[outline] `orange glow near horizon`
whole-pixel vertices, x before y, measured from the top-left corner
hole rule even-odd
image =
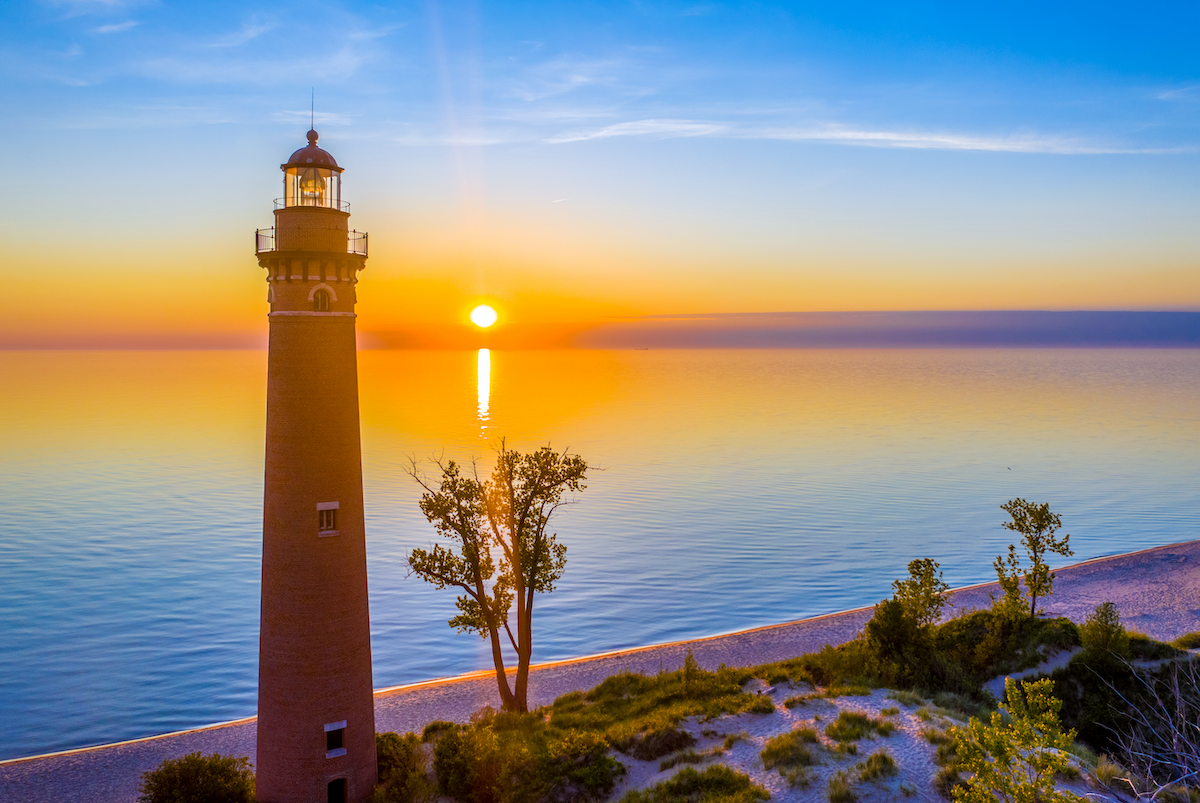
[[[385,333],[393,346],[406,348],[561,347],[570,343],[570,332],[619,318],[654,315],[788,311],[1200,309],[1200,271],[1182,254],[1162,255],[1138,264],[1119,255],[1069,254],[1011,257],[948,253],[926,260],[904,248],[889,256],[864,253],[849,245],[841,255],[817,248],[792,255],[748,245],[742,256],[724,248],[699,255],[687,242],[670,254],[659,244],[604,242],[582,231],[573,252],[530,231],[529,242],[500,241],[493,250],[486,233],[474,248],[455,246],[448,230],[405,239],[407,232],[389,230],[375,214],[362,225],[373,227],[372,254],[358,290],[358,332],[368,337]],[[266,343],[266,285],[244,239],[223,233],[212,243],[157,248],[143,242],[135,249],[115,240],[89,246],[43,238],[35,250],[19,240],[0,245],[0,263],[22,267],[5,277],[9,294],[32,302],[16,305],[0,323],[0,348],[81,347],[185,348],[260,347]],[[500,314],[497,322],[485,330],[465,321],[464,307],[482,296]]]

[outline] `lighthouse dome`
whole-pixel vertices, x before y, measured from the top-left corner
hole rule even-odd
[[[314,129],[307,132],[308,145],[294,152],[286,163],[280,166],[284,173],[284,197],[281,201],[283,207],[304,206],[328,208],[346,212],[349,206],[341,200],[341,177],[342,169],[328,152],[317,146],[318,134]]]
[[[339,169],[335,159],[326,151],[317,146],[318,134],[314,129],[307,132],[308,145],[294,152],[283,167],[298,166],[315,166]]]

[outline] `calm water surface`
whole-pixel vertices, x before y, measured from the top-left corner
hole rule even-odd
[[[381,687],[484,668],[490,661],[481,640],[448,629],[454,598],[406,577],[404,555],[433,537],[416,506],[417,490],[405,473],[410,457],[479,458],[484,471],[498,436],[522,450],[548,442],[581,453],[596,467],[586,492],[557,521],[570,561],[558,591],[538,600],[534,660],[542,661],[735,630],[875,603],[914,556],[936,557],[953,586],[991,579],[991,560],[1011,541],[998,505],[1015,496],[1052,502],[1082,559],[1200,537],[1200,352],[1131,350],[818,350],[814,351],[363,352],[360,373],[375,682]],[[250,352],[0,353],[0,719],[7,726],[0,759],[131,738],[251,715],[255,710],[266,354]]]

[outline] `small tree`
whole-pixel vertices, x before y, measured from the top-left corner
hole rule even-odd
[[[1006,703],[992,713],[990,726],[973,717],[967,727],[956,731],[955,742],[961,769],[973,774],[962,786],[955,786],[952,793],[956,803],[1052,803],[1075,800],[1075,796],[1057,791],[1054,775],[1065,770],[1070,760],[1065,751],[1074,738],[1074,731],[1063,733],[1058,715],[1062,702],[1050,694],[1054,682],[1047,678],[1034,682],[1023,681],[1019,690],[1016,681],[1009,677],[1006,681]]]
[[[564,502],[565,493],[582,491],[588,465],[581,456],[555,452],[546,446],[526,455],[508,449],[501,440],[492,476],[481,481],[475,471],[466,477],[454,461],[434,461],[443,476],[436,487],[419,473],[414,461],[411,474],[425,491],[419,507],[440,535],[457,543],[454,550],[436,544],[431,550],[413,549],[408,560],[411,571],[439,589],[452,586],[466,592],[457,598],[458,614],[447,623],[461,632],[474,632],[489,640],[503,709],[527,712],[527,687],[532,648],[532,622],[535,593],[551,593],[564,570],[566,549],[547,528],[552,515]],[[517,671],[513,687],[509,686],[501,640],[502,631],[517,655]],[[514,602],[516,622],[510,621]]]
[[[894,599],[902,605],[907,614],[923,627],[933,624],[940,618],[943,607],[948,603],[944,595],[950,588],[944,581],[939,563],[931,558],[912,560],[908,565],[909,579],[893,581]]]
[[[1129,652],[1129,637],[1122,624],[1116,606],[1110,601],[1106,601],[1097,606],[1095,610],[1078,629],[1084,650],[1095,655],[1114,654],[1119,657],[1126,657]]]
[[[177,759],[166,759],[155,770],[143,772],[138,803],[253,803],[255,796],[255,776],[246,757],[238,758],[216,754],[205,756],[196,751]]]
[[[993,598],[993,607],[1004,620],[1015,622],[1022,620],[1025,615],[1025,603],[1020,584],[1021,575],[1020,564],[1014,545],[1009,544],[1007,557],[998,555],[992,564],[997,573],[998,581],[1002,594],[998,599]]]
[[[1025,582],[1025,590],[1029,600],[1029,617],[1035,616],[1037,599],[1051,595],[1055,573],[1050,571],[1045,562],[1045,553],[1050,552],[1069,557],[1074,554],[1069,545],[1069,533],[1057,539],[1054,535],[1061,526],[1061,518],[1049,510],[1048,503],[1036,505],[1017,497],[1001,506],[1010,515],[1012,520],[1003,524],[1004,528],[1020,533],[1030,564],[1021,573]],[[1016,587],[1016,577],[1019,565],[1014,545],[1010,545],[1007,572],[1002,563],[1002,556],[994,562],[1006,600],[1011,597]]]

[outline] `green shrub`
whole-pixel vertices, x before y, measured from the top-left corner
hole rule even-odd
[[[968,727],[956,731],[956,747],[961,768],[971,775],[964,789],[953,790],[957,803],[981,803],[994,800],[1034,800],[1046,803],[1063,803],[1074,798],[1056,791],[1055,778],[1070,763],[1064,751],[1071,743],[1075,733],[1063,733],[1058,714],[1062,702],[1052,696],[1053,682],[1047,679],[1019,684],[1010,677],[1006,683],[1006,701],[999,711],[993,712],[989,724],[972,717]]]
[[[945,711],[955,718],[964,721],[968,720],[971,716],[980,716],[986,713],[986,708],[973,701],[968,697],[951,692],[939,692],[933,698],[934,704]]]
[[[1179,637],[1170,644],[1175,647],[1181,650],[1190,650],[1200,648],[1200,632],[1192,632]]]
[[[848,773],[844,770],[839,770],[828,781],[827,793],[830,803],[855,803],[857,799]]]
[[[1129,655],[1133,660],[1152,661],[1166,660],[1181,656],[1183,652],[1170,644],[1156,641],[1141,633],[1129,632]]]
[[[745,741],[749,739],[749,735],[745,730],[737,733],[727,735],[724,741],[723,747],[726,751],[730,749],[739,741]]]
[[[402,736],[392,732],[376,734],[377,767],[379,784],[372,799],[373,803],[415,803],[431,799],[435,790],[427,775],[428,764],[421,739],[411,732]]]
[[[935,762],[940,766],[957,766],[959,763],[959,758],[957,750],[957,739],[953,737],[950,741],[940,742],[936,746]]]
[[[1080,763],[1087,767],[1095,767],[1100,760],[1100,756],[1081,742],[1075,741],[1067,748],[1067,752],[1079,759]]]
[[[872,731],[876,731],[883,735],[889,735],[895,728],[894,723],[879,719],[872,718],[865,714],[849,711],[842,711],[835,721],[826,726],[825,731],[826,735],[838,742],[852,742],[869,736]]]
[[[953,737],[944,731],[939,730],[932,728],[922,728],[920,731],[921,736],[927,740],[930,744],[937,745],[947,744],[953,742]]]
[[[709,672],[697,667],[688,671],[664,672],[654,676],[626,673],[611,676],[585,694],[573,693],[557,698],[549,710],[551,728],[585,730],[603,734],[618,750],[638,733],[675,725],[687,717],[694,716],[703,720],[740,712],[759,698],[743,691],[742,686],[751,676],[750,670],[733,670],[723,666],[716,671]]]
[[[897,765],[891,755],[882,749],[871,755],[863,762],[858,765],[860,777],[865,781],[874,781],[893,776],[899,773]]]
[[[1130,722],[1127,712],[1130,705],[1143,710],[1151,710],[1155,705],[1148,697],[1146,682],[1157,684],[1164,682],[1167,668],[1136,670],[1127,662],[1110,653],[1083,652],[1074,657],[1071,662],[1053,672],[1054,695],[1063,701],[1061,715],[1064,726],[1077,730],[1079,739],[1096,751],[1114,754],[1121,749],[1114,736],[1129,730]],[[1130,634],[1130,656],[1143,652],[1142,640],[1135,634]],[[1147,640],[1143,643],[1160,646],[1178,655],[1174,647]],[[1160,692],[1169,695],[1167,687],[1160,687]]]
[[[659,770],[664,771],[680,764],[699,764],[708,756],[698,753],[691,749],[687,749],[666,758],[660,763]]]
[[[888,696],[888,699],[894,700],[908,707],[915,707],[923,705],[925,701],[920,695],[910,691],[899,690],[891,692]]]
[[[457,729],[460,726],[455,723],[437,720],[427,724],[423,730],[421,738],[423,742],[429,742],[435,739],[445,731]]]
[[[772,737],[766,744],[760,755],[765,770],[779,769],[781,775],[785,775],[786,771],[800,767],[812,766],[817,761],[808,745],[818,743],[818,737],[813,729],[800,729]]]
[[[870,654],[870,669],[886,685],[904,687],[929,683],[930,656],[933,648],[929,628],[923,627],[920,622],[909,613],[901,602],[890,598],[876,605],[872,619],[865,624],[864,637],[867,649]]]
[[[673,726],[669,726],[650,731],[644,734],[639,734],[623,745],[614,745],[618,749],[634,758],[645,761],[651,761],[695,745],[697,740],[688,733]]]
[[[871,690],[868,686],[860,684],[852,684],[848,685],[836,684],[825,689],[819,696],[828,699],[832,699],[847,696],[870,696]]]
[[[766,790],[754,784],[749,777],[722,765],[716,765],[699,772],[689,767],[680,771],[669,779],[644,790],[632,790],[621,799],[621,803],[752,803],[769,800],[770,796]]]
[[[776,706],[768,696],[764,695],[758,695],[756,699],[745,707],[746,712],[757,714],[769,714],[776,712]]]
[[[1098,782],[1107,787],[1111,787],[1118,778],[1127,774],[1127,770],[1115,762],[1106,754],[1101,756],[1095,767],[1094,774]]]
[[[197,751],[176,759],[166,759],[156,769],[142,773],[139,803],[253,803],[255,796],[255,777],[248,758],[213,754],[205,756]]]
[[[784,700],[784,707],[790,710],[800,706],[806,705],[807,698],[803,696],[793,696]]]
[[[961,776],[957,765],[948,765],[942,767],[936,774],[934,778],[934,786],[941,795],[948,800],[954,799],[954,793],[957,788],[965,789],[966,785]]]
[[[485,711],[469,725],[443,731],[435,744],[433,765],[440,793],[463,803],[531,803],[546,799],[596,800],[609,795],[625,767],[607,754],[607,742],[598,734],[573,729],[557,730],[550,728],[539,714],[501,713]]]
[[[1127,656],[1129,652],[1129,638],[1120,620],[1119,614],[1114,604],[1107,601],[1100,604],[1079,629],[1080,636],[1084,650],[1093,653],[1112,653],[1118,656]]]
[[[893,599],[902,606],[907,615],[923,627],[933,624],[940,618],[943,607],[948,603],[945,593],[950,589],[943,579],[943,574],[937,561],[926,558],[911,561],[908,565],[909,579],[893,581],[894,594]]]
[[[871,665],[871,654],[863,640],[858,639],[836,647],[827,645],[818,652],[801,656],[786,663],[805,673],[815,685],[828,686],[850,685],[869,686],[874,677]]]
[[[807,767],[797,767],[789,770],[781,770],[781,774],[788,784],[790,788],[799,788],[806,789],[812,784],[813,776],[811,769]]]
[[[899,714],[899,708],[895,707],[889,707],[881,709],[880,714],[888,717],[895,716]]]

